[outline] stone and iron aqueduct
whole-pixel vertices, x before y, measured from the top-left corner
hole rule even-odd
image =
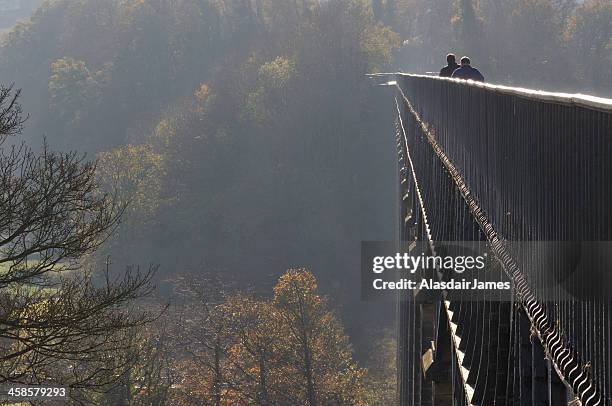
[[[463,301],[460,294],[441,293],[439,297],[419,298],[420,292],[408,291],[398,295],[398,389],[400,405],[481,406],[612,405],[612,295],[602,277],[612,272],[612,261],[605,261],[601,270],[588,261],[594,246],[605,247],[612,238],[612,100],[579,95],[553,93],[412,74],[376,74],[372,78],[395,89],[396,131],[398,161],[399,241],[424,241],[432,252],[445,250],[441,241],[484,241],[503,274],[512,282],[511,300],[501,300],[489,294]],[[507,247],[514,242],[545,242],[557,250],[527,254]],[[604,295],[589,291],[603,284]]]

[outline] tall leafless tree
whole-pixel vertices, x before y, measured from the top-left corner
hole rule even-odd
[[[113,276],[108,268],[100,274],[88,271],[80,261],[84,256],[95,251],[117,226],[124,207],[116,204],[113,195],[100,192],[95,180],[95,162],[89,162],[76,153],[54,153],[45,145],[39,154],[23,143],[7,142],[7,138],[19,135],[26,119],[18,102],[19,92],[10,87],[0,86],[0,383],[40,384],[70,386],[76,394],[81,389],[103,389],[116,381],[135,360],[134,352],[129,350],[133,330],[150,320],[153,315],[138,310],[134,301],[150,293],[154,266],[143,272],[136,268],[130,269],[120,276]]]

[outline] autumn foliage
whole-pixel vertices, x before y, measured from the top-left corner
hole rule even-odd
[[[200,290],[196,288],[189,293],[202,312],[185,310],[176,325],[177,343],[177,360],[173,368],[180,376],[173,392],[173,404],[184,405],[198,404],[225,405],[365,405],[365,392],[364,379],[366,371],[353,360],[351,347],[341,323],[323,296],[319,294],[316,281],[312,273],[304,269],[291,269],[281,276],[274,290],[273,298],[258,298],[251,294],[235,293],[220,298],[218,286],[211,290]]]

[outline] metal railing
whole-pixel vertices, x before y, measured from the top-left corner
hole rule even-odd
[[[397,88],[399,171],[402,203],[400,229],[402,239],[420,238],[435,241],[483,240],[489,242],[495,255],[513,282],[516,303],[468,302],[441,300],[435,306],[433,331],[423,330],[423,316],[430,311],[410,298],[400,301],[400,399],[402,404],[435,404],[452,398],[455,404],[527,405],[542,402],[553,405],[573,399],[587,406],[609,404],[612,391],[609,373],[612,362],[609,340],[611,329],[610,300],[583,295],[569,298],[548,287],[550,278],[540,272],[540,259],[522,258],[506,248],[508,241],[570,241],[575,242],[612,240],[612,100],[582,95],[569,95],[419,75],[381,75]],[[425,370],[414,366],[426,351],[428,339],[446,336],[453,348],[450,377],[429,381]],[[563,266],[552,269],[556,279],[565,279]],[[583,274],[583,278],[595,278],[598,274]],[[564,383],[571,397],[565,400]]]

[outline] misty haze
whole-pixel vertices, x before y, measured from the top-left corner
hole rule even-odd
[[[11,387],[66,388],[60,404],[127,405],[420,405],[397,399],[403,375],[396,370],[403,341],[395,303],[363,301],[361,297],[361,241],[397,241],[399,223],[406,221],[399,178],[409,172],[397,156],[402,124],[397,118],[411,110],[393,86],[379,86],[395,78],[368,74],[398,72],[437,76],[451,52],[459,63],[464,54],[485,78],[484,83],[612,98],[612,3],[608,0],[47,0],[0,0],[0,378],[3,394]],[[460,148],[453,163],[478,154],[475,146]],[[397,88],[423,92],[418,82],[406,86],[398,79]],[[442,203],[442,186],[424,197]],[[453,86],[479,86],[451,80],[434,79]],[[430,111],[415,104],[414,112],[430,119]],[[406,131],[418,131],[418,120],[406,125]],[[434,163],[425,160],[422,167],[434,174]]]

